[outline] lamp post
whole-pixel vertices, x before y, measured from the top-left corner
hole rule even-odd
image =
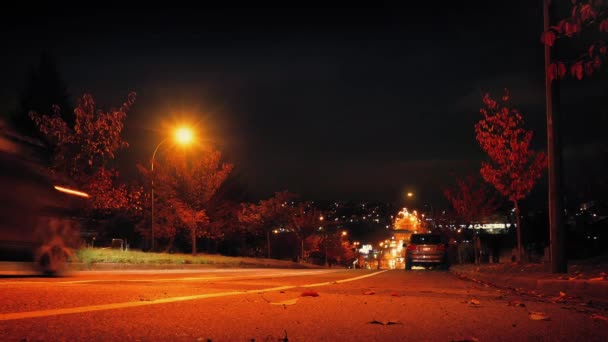
[[[187,145],[192,141],[193,137],[193,133],[191,129],[187,127],[180,127],[175,130],[173,139],[174,138],[177,143],[181,145]],[[155,241],[154,236],[154,180],[152,176],[151,185],[152,185],[151,190],[151,250],[154,250]],[[156,155],[161,145],[171,138],[171,135],[162,140],[156,147],[152,155],[151,164],[151,172],[153,175],[154,169],[154,164]]]

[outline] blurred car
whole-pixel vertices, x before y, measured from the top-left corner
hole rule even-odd
[[[66,262],[72,255],[72,250],[79,244],[79,227],[75,218],[83,201],[89,195],[75,190],[66,182],[59,182],[50,178],[48,168],[44,163],[45,151],[44,145],[35,140],[18,135],[0,121],[0,260],[21,261],[35,261],[39,271],[46,274],[57,274],[65,269]]]
[[[412,234],[410,240],[410,244],[407,245],[405,255],[405,269],[410,271],[413,266],[422,266],[427,267],[431,266],[436,267],[448,268],[447,248],[447,244],[442,241],[442,237],[438,234]]]

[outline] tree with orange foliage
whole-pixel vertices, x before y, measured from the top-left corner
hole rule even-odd
[[[320,226],[320,217],[322,217],[322,213],[314,207],[312,203],[308,202],[302,202],[291,209],[289,216],[290,220],[289,225],[300,242],[301,261],[305,259],[305,254],[304,241],[316,231]]]
[[[222,161],[222,154],[218,151],[200,153],[196,151],[188,152],[184,151],[180,153],[174,153],[168,154],[163,158],[156,159],[153,173],[139,164],[140,171],[146,176],[154,178],[155,194],[155,208],[158,208],[158,212],[155,216],[154,232],[156,236],[170,239],[166,249],[170,249],[177,234],[182,230],[187,232],[191,240],[192,254],[197,255],[197,237],[210,237],[209,225],[210,221],[207,212],[210,201],[233,170],[233,165]]]
[[[53,150],[53,158],[50,173],[57,178],[70,179],[77,187],[91,194],[90,209],[97,214],[105,215],[115,210],[142,207],[137,205],[141,198],[141,189],[135,188],[128,188],[117,183],[118,171],[108,167],[108,163],[114,159],[119,150],[128,147],[128,143],[121,136],[127,112],[135,102],[136,94],[132,91],[125,102],[118,108],[113,108],[106,112],[97,108],[92,95],[84,94],[78,101],[78,105],[74,111],[73,127],[62,118],[59,106],[53,106],[51,115],[41,114],[34,112],[29,113],[30,117],[50,144]]]
[[[495,213],[498,208],[498,204],[495,198],[491,196],[486,188],[483,184],[479,184],[475,176],[471,175],[463,179],[458,179],[456,187],[444,189],[444,195],[451,204],[456,213],[458,219],[468,227],[474,223],[482,221],[485,218]]]
[[[274,193],[274,196],[266,200],[262,200],[257,204],[254,203],[242,204],[242,208],[239,214],[239,220],[242,224],[246,224],[249,231],[255,234],[265,234],[266,238],[266,244],[267,258],[271,257],[270,235],[273,230],[278,228],[287,227],[290,221],[289,216],[292,209],[289,202],[296,197],[295,194],[286,191]]]
[[[530,149],[533,132],[524,128],[524,119],[518,110],[509,107],[510,96],[507,89],[499,102],[486,93],[483,97],[483,106],[480,111],[483,117],[475,126],[476,138],[482,148],[489,158],[490,162],[483,162],[480,172],[485,181],[493,185],[495,189],[513,203],[515,209],[517,228],[518,260],[522,261],[521,227],[519,201],[523,199],[528,195],[547,166],[547,158],[545,153],[541,151],[537,152]]]

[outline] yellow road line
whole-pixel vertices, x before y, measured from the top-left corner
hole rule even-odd
[[[44,310],[37,311],[23,312],[0,314],[0,321],[4,321],[33,318],[42,317],[98,311],[137,307],[177,302],[196,300],[210,298],[223,297],[254,293],[261,293],[287,290],[299,287],[316,287],[353,281],[377,275],[387,271],[386,270],[361,276],[329,282],[306,285],[291,285],[268,288],[264,289],[235,291],[175,297],[159,299],[147,301],[127,302],[119,303],[95,305],[79,307]]]
[[[257,274],[228,276],[224,277],[219,276],[201,277],[170,278],[150,279],[101,279],[79,280],[55,282],[45,282],[43,283],[64,284],[96,283],[103,282],[146,282],[144,283],[155,282],[180,281],[190,281],[213,280],[226,280],[260,278],[274,277],[278,276],[282,277],[299,276],[313,274],[320,274],[332,272],[338,272],[336,271],[305,271],[307,272],[279,273]]]
[[[336,284],[363,279],[369,277],[377,275],[389,271],[387,270],[383,270],[383,271],[372,273],[365,275],[360,276],[341,280],[327,282],[312,284],[304,285],[300,287],[311,287],[324,286],[332,284]]]
[[[95,279],[81,280],[59,281],[14,281],[10,282],[6,281],[0,281],[0,285],[43,284],[81,284],[92,283],[115,282],[143,282],[147,283],[156,282],[181,281],[194,281],[217,280],[226,280],[259,278],[276,277],[276,276],[283,277],[300,276],[314,274],[334,273],[340,271],[334,270],[317,270],[313,271],[307,271],[301,272],[293,271],[289,273],[279,272],[281,273],[253,274],[246,274],[221,277],[223,276],[194,277],[172,278],[146,279]]]

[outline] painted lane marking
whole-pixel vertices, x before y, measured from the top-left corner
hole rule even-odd
[[[240,275],[221,277],[219,276],[203,277],[168,278],[152,279],[101,279],[81,280],[57,282],[47,282],[45,283],[68,284],[88,283],[109,282],[146,282],[146,283],[174,281],[188,281],[211,280],[231,280],[245,278],[243,279],[274,277],[285,277],[306,275],[313,274],[333,273],[339,271],[306,271],[304,272],[293,272],[287,273],[283,272],[277,273],[271,273],[255,275]]]
[[[256,293],[262,293],[287,290],[300,287],[316,287],[329,285],[337,283],[342,283],[361,279],[377,275],[386,272],[386,270],[361,276],[329,282],[306,285],[290,285],[254,290],[231,291],[227,292],[175,297],[152,300],[148,301],[126,302],[121,303],[105,304],[87,306],[70,308],[65,308],[35,311],[0,314],[0,321],[5,321],[52,316],[99,311],[137,307],[170,303],[212,298],[233,296],[238,295]]]
[[[341,280],[327,282],[312,284],[304,285],[300,287],[312,287],[323,286],[348,282],[362,279],[380,274],[388,271],[389,270],[385,270],[381,271],[360,276]]]
[[[248,274],[220,277],[222,276],[196,277],[174,278],[144,279],[95,279],[83,280],[61,281],[30,281],[0,282],[0,285],[33,284],[77,284],[92,283],[115,282],[143,282],[147,283],[175,281],[192,281],[215,280],[223,280],[246,279],[272,277],[287,277],[314,274],[335,273],[340,271],[334,270],[322,270],[318,271],[308,271],[300,272],[294,271],[287,273],[283,272],[277,273],[271,273],[254,275]]]

